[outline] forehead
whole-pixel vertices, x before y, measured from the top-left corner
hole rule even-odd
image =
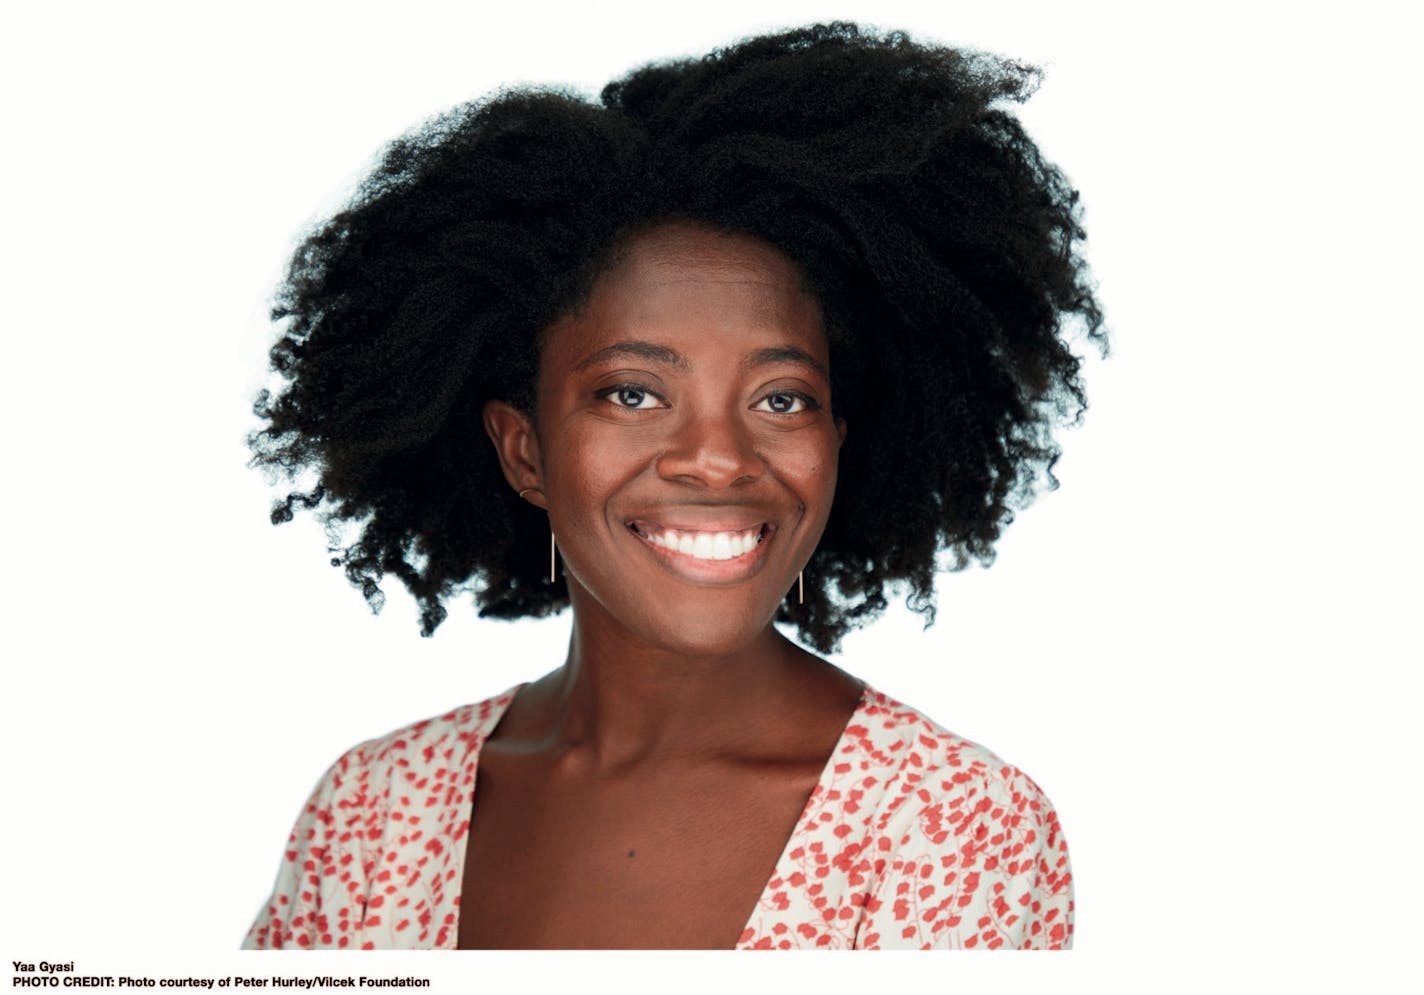
[[[826,344],[819,301],[805,287],[803,275],[796,263],[775,247],[751,236],[717,232],[683,223],[668,223],[639,234],[622,246],[611,267],[597,279],[583,308],[551,328],[545,346],[577,362],[578,354],[595,350],[621,337],[664,342],[680,351],[715,348],[736,350],[741,343],[750,348],[777,344],[794,345],[826,359]]]

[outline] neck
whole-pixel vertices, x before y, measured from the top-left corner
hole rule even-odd
[[[576,601],[573,632],[566,664],[521,692],[528,720],[520,722],[525,735],[580,767],[606,771],[651,762],[757,754],[795,742],[798,732],[793,718],[805,704],[817,702],[832,683],[844,698],[846,675],[783,637],[771,624],[729,647],[655,646],[595,611],[580,611]]]

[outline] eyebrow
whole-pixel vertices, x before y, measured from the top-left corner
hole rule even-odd
[[[791,363],[808,367],[816,372],[826,381],[830,381],[828,370],[816,358],[798,347],[790,346],[764,348],[755,352],[744,361],[743,368],[750,369],[777,363]]]
[[[641,340],[629,340],[612,344],[596,351],[578,362],[573,369],[577,373],[608,360],[624,357],[638,358],[674,368],[682,372],[690,372],[691,366],[686,357],[672,349]],[[829,383],[829,374],[824,365],[803,349],[793,346],[780,346],[760,349],[748,356],[742,363],[743,368],[749,370],[777,363],[791,363],[811,368]]]
[[[687,373],[690,369],[690,365],[684,356],[671,349],[648,342],[637,340],[630,340],[616,343],[600,349],[586,357],[575,365],[574,371],[578,372],[611,359],[623,357],[637,358],[676,368]]]

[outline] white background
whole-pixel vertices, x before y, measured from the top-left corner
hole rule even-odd
[[[315,523],[267,524],[272,490],[245,462],[252,396],[265,382],[269,295],[302,228],[336,208],[384,143],[434,112],[512,82],[564,82],[587,91],[651,58],[694,54],[762,30],[843,16],[1043,63],[1047,81],[1022,116],[1083,194],[1090,248],[1116,351],[1088,368],[1092,410],[1063,440],[1061,484],[1010,527],[996,565],[942,578],[939,625],[927,632],[902,608],[848,641],[838,663],[1029,771],[1055,801],[1071,844],[1078,899],[1077,951],[1065,958],[736,961],[712,955],[543,955],[378,961],[447,980],[480,973],[615,980],[624,988],[899,984],[880,972],[917,982],[1122,990],[1360,983],[1402,988],[1420,931],[1418,688],[1419,525],[1420,227],[1415,55],[1405,23],[1374,6],[1014,3],[722,2],[709,5],[408,3],[30,6],[2,31],[5,522],[4,887],[0,958],[74,960],[88,973],[272,972],[232,953],[269,889],[290,822],[323,767],[350,744],[536,676],[560,662],[569,622],[480,623],[462,602],[432,640],[419,639],[414,605],[394,581],[378,617],[329,565]]]

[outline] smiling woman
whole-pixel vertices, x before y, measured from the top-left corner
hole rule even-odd
[[[257,404],[268,425],[250,439],[259,464],[320,473],[319,486],[278,503],[275,522],[300,505],[363,530],[337,561],[377,608],[382,575],[394,572],[421,602],[426,635],[441,623],[449,597],[471,590],[483,616],[510,618],[573,609],[568,658],[541,679],[353,748],[323,778],[294,828],[273,894],[247,936],[248,947],[1065,947],[1072,938],[1072,884],[1064,839],[1048,801],[1024,774],[789,640],[772,623],[795,625],[810,648],[828,654],[847,630],[878,615],[894,582],[932,619],[936,556],[986,560],[1013,507],[1030,498],[1057,453],[1049,430],[1082,410],[1077,360],[1062,340],[1069,321],[1100,343],[1099,312],[1077,252],[1076,196],[998,103],[1030,92],[1033,73],[1013,64],[832,24],[747,41],[699,61],[649,66],[606,88],[598,105],[557,93],[517,92],[458,110],[394,145],[353,202],[302,245],[275,312],[290,323],[271,356],[287,387]]]
[[[790,259],[756,239],[666,222],[630,240],[619,266],[601,275],[580,311],[557,321],[544,335],[534,418],[501,400],[487,402],[484,415],[510,485],[549,512],[551,528],[564,553],[570,600],[581,629],[616,630],[688,658],[728,654],[775,633],[767,624],[823,533],[836,485],[837,454],[846,424],[832,416],[828,349],[818,306]],[[676,599],[647,597],[678,583]]]

